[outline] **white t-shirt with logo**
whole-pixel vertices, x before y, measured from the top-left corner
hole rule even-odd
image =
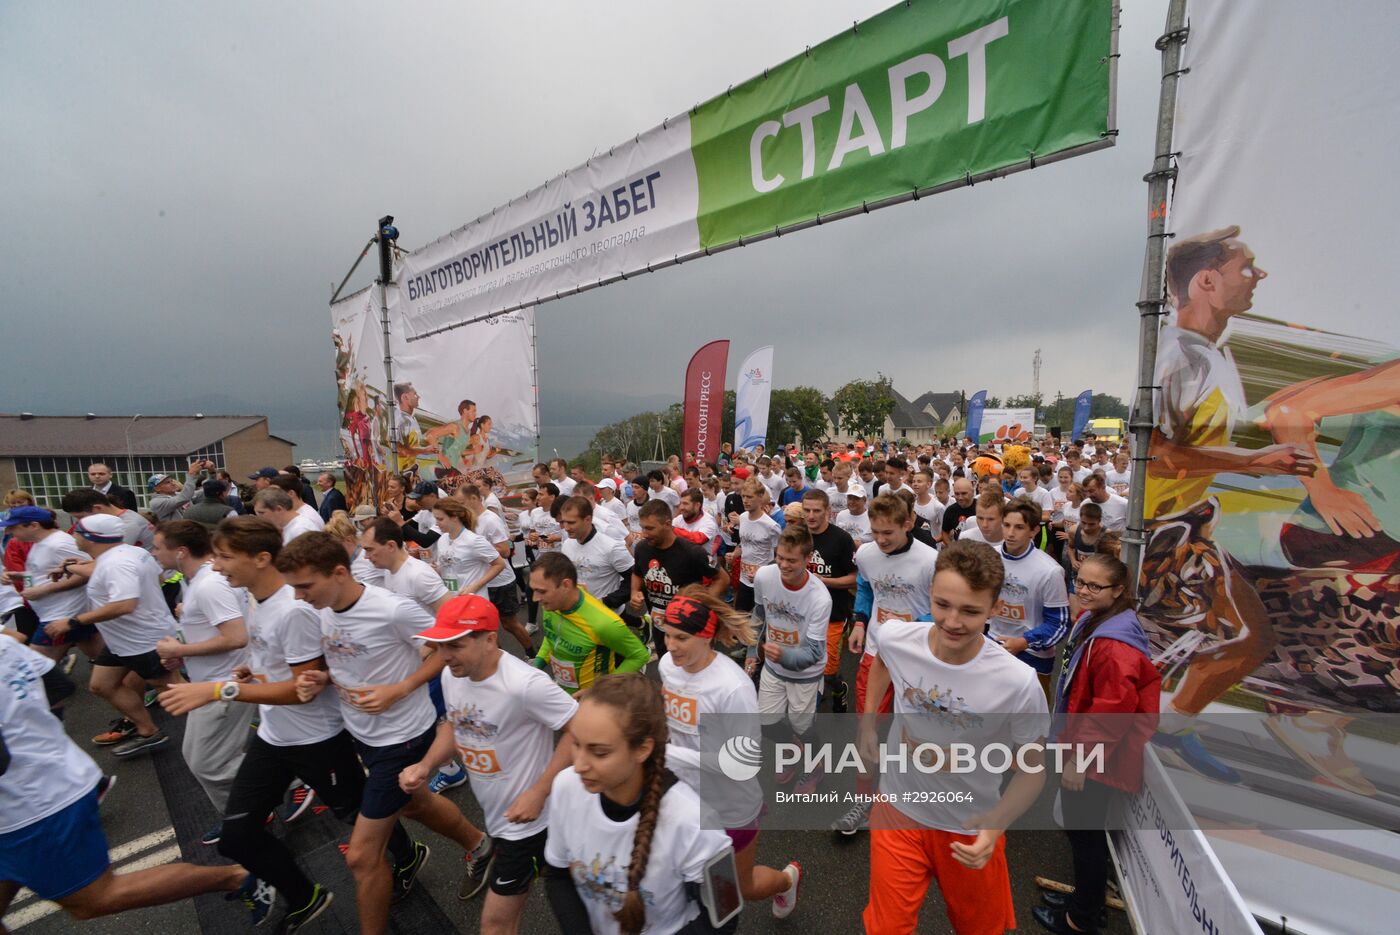
[[[621,931],[614,916],[627,892],[627,878],[639,816],[634,814],[624,822],[614,822],[603,812],[599,795],[586,790],[571,766],[556,776],[550,798],[550,822],[544,858],[553,866],[567,868],[587,912],[593,935],[616,935]],[[700,882],[706,862],[732,845],[726,833],[702,828],[699,796],[689,786],[677,781],[662,796],[647,865],[639,887],[646,909],[647,935],[673,935],[704,911],[687,893],[687,884]]]
[[[1052,557],[1031,545],[1027,554],[1019,558],[1007,557],[1005,542],[998,546],[1005,572],[998,613],[989,620],[989,633],[996,638],[1019,637],[1041,625],[1044,608],[1067,607],[1069,603],[1063,569]],[[1054,658],[1055,649],[1033,650],[1028,648],[1025,653],[1040,658]]]
[[[846,491],[841,491],[834,483],[826,492],[828,496],[830,513],[833,515],[839,514],[847,508],[848,500],[848,495],[852,484],[859,482],[853,481],[848,482]]]
[[[435,619],[416,602],[375,586],[365,586],[363,595],[350,607],[340,612],[327,608],[319,610],[323,652],[336,690],[340,695],[342,716],[351,734],[363,744],[376,747],[408,742],[424,734],[434,723],[437,716],[425,683],[387,710],[377,715],[361,711],[350,703],[350,693],[358,689],[402,682],[418,670],[422,663],[415,635],[432,626]]]
[[[25,574],[31,576],[32,586],[47,584],[50,580],[49,573],[57,570],[63,561],[70,558],[86,563],[88,556],[78,549],[75,539],[67,532],[55,531],[32,545],[25,559]],[[36,598],[29,598],[30,605],[41,622],[47,623],[73,616],[80,613],[89,607],[84,585],[77,587]]]
[[[442,687],[447,719],[452,726],[456,744],[471,781],[472,790],[485,815],[487,832],[498,839],[519,840],[541,832],[549,825],[549,803],[534,822],[510,823],[504,815],[512,803],[539,779],[555,750],[554,732],[563,728],[577,709],[577,703],[542,671],[512,655],[500,651],[496,673],[481,681],[455,677],[444,669]]]
[[[1117,487],[1129,487],[1132,478],[1131,465],[1127,471],[1119,472],[1114,468],[1110,468],[1105,471],[1105,476],[1107,483],[1110,488]]]
[[[994,743],[1006,744],[1010,752],[1046,736],[1049,726],[1048,707],[1035,671],[988,638],[976,657],[963,665],[950,665],[935,658],[929,644],[931,621],[890,628],[881,637],[880,658],[890,673],[895,709],[886,747],[932,743],[947,751],[952,743],[972,744],[979,752]],[[901,813],[928,828],[967,834],[962,822],[993,807],[1000,800],[1002,775],[983,769],[979,755],[971,772],[942,771],[929,773],[913,768],[886,767],[881,773],[880,790]],[[964,801],[938,801],[930,792],[961,794]]]
[[[712,554],[717,551],[720,532],[717,522],[703,510],[694,522],[689,522],[685,520],[682,514],[678,513],[673,517],[673,527],[691,532],[697,532],[706,536],[707,541],[704,547]]]
[[[135,656],[152,650],[161,638],[175,635],[176,626],[160,588],[161,570],[155,559],[146,550],[122,543],[113,547],[98,557],[86,589],[90,608],[95,609],[114,602],[137,599],[137,606],[131,613],[96,624],[110,652],[119,656]]]
[[[601,500],[595,506],[595,514],[599,511],[605,511],[612,515],[621,525],[628,526],[628,506],[615,496],[609,500]]]
[[[256,681],[276,683],[295,680],[292,667],[324,656],[319,612],[310,605],[296,598],[292,586],[284,585],[262,602],[250,598],[246,621],[251,653],[249,664]],[[295,746],[312,744],[332,738],[344,728],[341,710],[334,689],[329,687],[309,703],[296,705],[259,705],[258,737],[273,746]]]
[[[350,565],[350,570],[353,578],[362,584],[371,584],[382,587],[386,571],[375,566],[365,553],[361,547],[357,547]]]
[[[834,522],[836,526],[846,532],[858,546],[872,541],[872,536],[868,512],[864,512],[859,515],[851,513],[849,509],[844,509],[838,513]]]
[[[753,681],[734,660],[722,653],[717,653],[705,668],[693,674],[682,669],[667,652],[657,664],[668,721],[670,745],[697,752],[702,750],[700,728],[704,718],[716,716],[747,716],[731,718],[736,725],[758,727],[758,706],[757,693]],[[736,781],[721,773],[709,777],[717,789],[724,789],[724,795],[710,796],[706,807],[713,807],[716,823],[728,828],[742,828],[758,818],[763,804],[763,791],[756,779],[745,782]]]
[[[434,543],[433,552],[441,583],[447,593],[458,594],[485,575],[491,564],[502,557],[486,538],[464,527],[455,538],[444,534]],[[494,578],[487,586],[494,585]]]
[[[511,541],[507,526],[504,520],[493,512],[487,510],[475,517],[475,533],[483,538],[494,547]],[[497,576],[488,583],[489,588],[516,585],[516,579],[508,560],[507,564]]]
[[[539,552],[559,551],[560,545],[556,543],[547,543],[544,539],[548,536],[559,536],[562,543],[563,529],[554,517],[545,508],[537,507],[530,511],[529,526],[540,538],[540,543],[536,547]]]
[[[909,539],[909,548],[892,555],[886,555],[874,541],[863,545],[856,551],[855,560],[858,572],[871,586],[873,599],[864,647],[866,656],[878,653],[877,640],[885,621],[913,621],[930,613],[930,589],[937,559],[936,550],[917,540]]]
[[[578,482],[568,476],[564,478],[553,480],[560,493],[559,495],[566,498],[572,496]]]
[[[396,572],[385,569],[383,588],[387,590],[415,601],[427,612],[432,613],[434,605],[448,594],[448,590],[439,574],[427,563],[413,556],[408,556]],[[497,555],[492,548],[493,558]]]
[[[931,495],[928,505],[919,504],[916,498],[913,509],[915,513],[928,522],[932,530],[936,533],[941,530],[942,518],[946,507]]]
[[[189,580],[184,594],[178,627],[186,644],[198,643],[217,638],[221,633],[220,626],[244,616],[244,602],[240,593],[231,587],[226,577],[205,564]],[[218,654],[185,656],[184,663],[190,682],[220,681],[231,678],[234,667],[247,664],[249,654],[246,646]]]
[[[772,502],[777,503],[778,498],[782,491],[787,485],[784,477],[780,474],[774,473],[766,477],[759,473],[757,477],[768,491]]]
[[[643,504],[639,504],[634,501],[629,500],[626,505],[626,526],[630,533],[640,533],[640,509]]]
[[[660,490],[653,489],[649,487],[649,498],[654,500],[658,499],[666,502],[673,512],[679,507],[680,499],[679,493],[669,486],[664,485]]]
[[[830,592],[817,576],[807,573],[802,586],[796,589],[789,588],[782,579],[780,568],[775,564],[760,568],[754,577],[755,605],[762,607],[766,626],[766,641],[778,645],[784,650],[800,648],[805,642],[817,640],[825,647],[831,614],[832,601]],[[764,666],[780,679],[805,681],[821,676],[826,664],[826,657],[824,652],[815,663],[801,669],[793,670],[764,657]]]
[[[621,576],[631,571],[634,565],[633,557],[622,541],[604,534],[595,528],[593,534],[585,541],[570,539],[563,543],[563,552],[574,564],[578,572],[578,581],[589,593],[603,600],[621,586]]]
[[[102,774],[95,762],[66,735],[62,722],[50,712],[42,677],[55,662],[8,637],[0,636],[0,726],[11,760],[0,781],[0,835],[24,828],[65,809],[92,792]]]
[[[1053,495],[1043,487],[1038,486],[1032,491],[1028,491],[1024,488],[1020,489],[1017,496],[1027,499],[1034,503],[1044,512],[1053,513],[1055,508]]]
[[[741,550],[740,583],[752,587],[756,570],[773,562],[775,558],[776,545],[782,530],[770,516],[762,515],[757,519],[753,519],[747,512],[740,515],[739,530],[739,546]]]
[[[1122,532],[1126,529],[1128,505],[1128,501],[1109,490],[1108,499],[1098,504],[1102,511],[1102,521],[1104,529],[1111,532]],[[1096,502],[1087,499],[1083,502]]]

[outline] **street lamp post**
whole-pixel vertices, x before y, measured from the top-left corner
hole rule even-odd
[[[142,416],[138,412],[131,420],[128,424],[125,430],[125,438],[127,459],[128,483],[132,483],[133,471],[133,462],[132,447],[130,433],[135,424]],[[137,484],[133,489],[139,489],[141,485]]]

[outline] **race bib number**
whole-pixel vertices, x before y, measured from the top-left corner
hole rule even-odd
[[[1024,622],[1026,618],[1024,605],[1018,604],[1004,603],[1002,609],[1001,616],[1009,620],[1017,622]]]
[[[460,591],[460,579],[455,576],[443,576],[441,580],[449,593],[456,594]]]
[[[578,689],[580,685],[576,664],[569,662],[551,658],[549,663],[551,674],[554,680],[561,688]]]
[[[481,778],[492,778],[500,774],[501,770],[494,748],[476,749],[458,746],[459,751],[465,768]]]
[[[799,632],[794,629],[775,629],[770,625],[768,632],[768,641],[784,647],[795,647],[799,646],[801,642]]]
[[[910,622],[914,619],[912,614],[888,610],[881,607],[876,609],[876,622],[883,623],[890,620],[897,620]]]
[[[663,696],[667,718],[672,728],[688,734],[698,734],[698,707],[697,698],[681,695],[663,687]]]

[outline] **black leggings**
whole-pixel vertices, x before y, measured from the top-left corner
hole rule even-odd
[[[1085,781],[1082,791],[1075,792],[1062,788],[1060,795],[1064,822],[1071,847],[1075,889],[1071,897],[1070,918],[1075,926],[1086,931],[1096,929],[1103,909],[1110,859],[1106,833],[1107,815],[1117,791],[1090,779]]]
[[[271,883],[286,897],[292,910],[301,908],[311,900],[314,887],[298,867],[289,848],[267,831],[267,815],[282,801],[290,783],[297,777],[307,784],[342,822],[353,823],[358,813],[365,785],[365,775],[348,732],[342,731],[333,737],[313,744],[279,747],[253,736],[231,789],[218,848],[220,854],[237,862],[259,878]],[[413,844],[400,822],[396,822],[387,847],[395,866],[404,866],[414,858]]]

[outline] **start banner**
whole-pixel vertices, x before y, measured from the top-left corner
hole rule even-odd
[[[404,318],[410,339],[745,243],[1113,144],[1114,0],[968,0],[956,3],[901,3],[545,183],[406,257],[403,270]]]

